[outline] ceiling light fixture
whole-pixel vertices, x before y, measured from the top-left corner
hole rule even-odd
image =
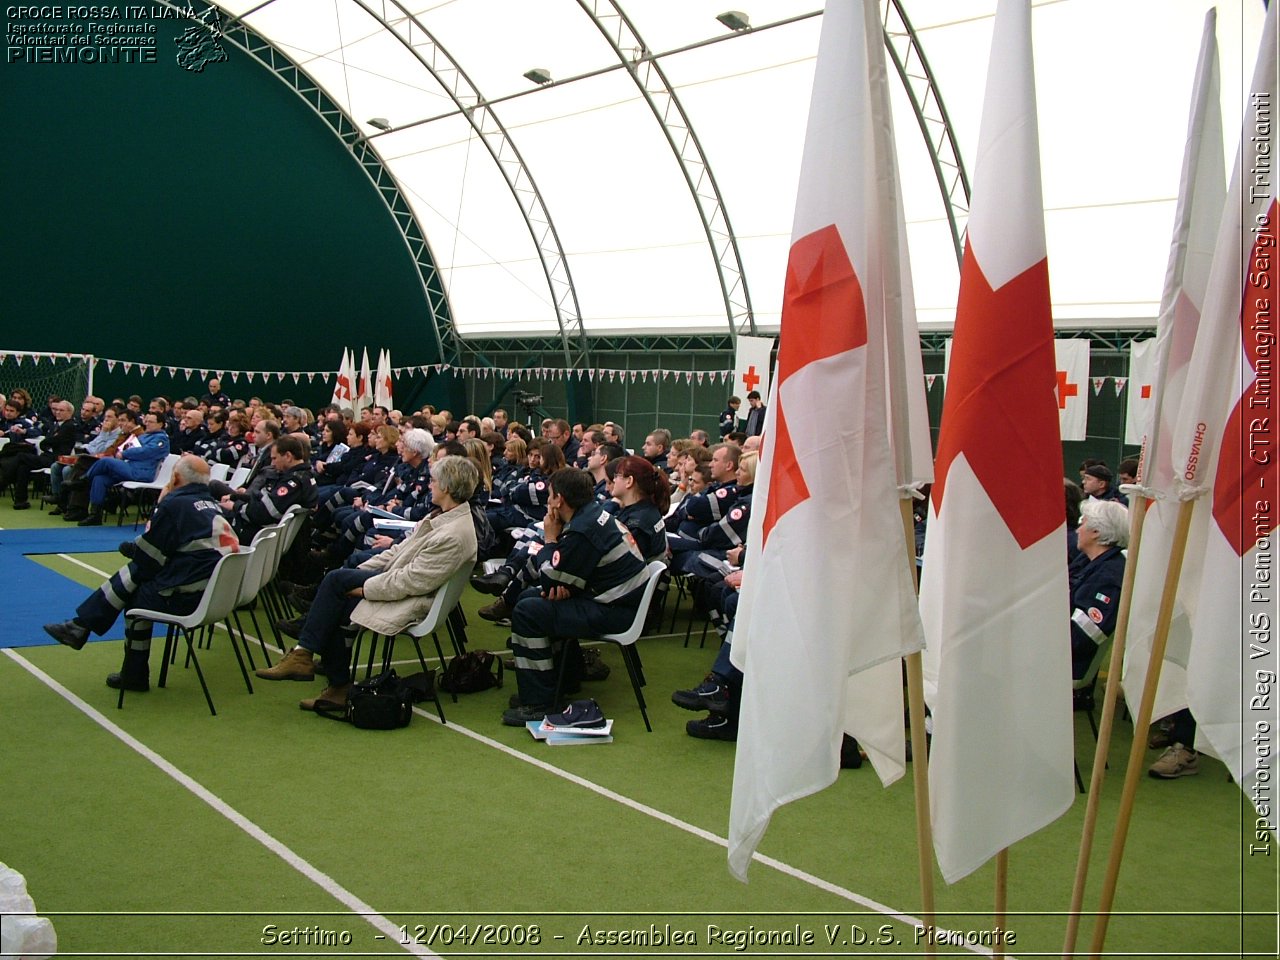
[[[728,29],[735,31],[743,31],[750,28],[749,16],[745,12],[731,10],[720,14],[715,18]]]

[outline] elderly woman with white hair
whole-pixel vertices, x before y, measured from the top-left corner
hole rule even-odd
[[[474,566],[478,547],[468,502],[479,480],[475,466],[464,457],[447,455],[432,465],[430,475],[431,498],[441,513],[421,521],[409,538],[353,568],[340,568],[327,573],[302,624],[285,623],[287,633],[297,639],[299,644],[273,667],[256,671],[262,679],[310,681],[315,677],[314,654],[322,656],[329,684],[318,698],[301,700],[302,709],[313,710],[318,700],[337,705],[345,704],[351,680],[350,659],[343,627],[353,622],[384,635],[394,635],[426,615],[436,594],[459,569]]]
[[[1081,518],[1077,534],[1077,544],[1080,554],[1070,567],[1071,603],[1071,635],[1073,678],[1078,679],[1084,676],[1100,645],[1115,629],[1119,597],[1125,566],[1123,550],[1127,545],[1129,527],[1128,510],[1117,502],[1109,500],[1087,500],[1081,506]]]
[[[357,501],[351,508],[339,509],[334,516],[334,528],[340,531],[337,539],[324,550],[318,552],[317,557],[327,566],[339,565],[355,551],[374,527],[376,516],[391,514],[400,519],[418,521],[430,512],[432,505],[429,489],[431,457],[435,444],[429,433],[421,429],[410,429],[395,443],[401,461],[396,470],[396,483]]]

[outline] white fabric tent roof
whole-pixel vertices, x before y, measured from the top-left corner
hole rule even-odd
[[[505,127],[535,182],[565,252],[587,332],[724,332],[728,323],[713,254],[679,163],[639,90],[586,10],[611,6],[598,0],[364,0],[394,24],[413,16],[461,68]],[[1207,3],[1187,0],[1040,0],[1033,13],[1050,270],[1056,322],[1111,328],[1155,321],[1163,278],[1192,78]],[[441,85],[405,45],[357,0],[240,0],[220,4],[300,64],[359,125],[399,183],[433,246],[459,334],[500,336],[557,331],[555,304],[519,203],[484,144]],[[754,29],[732,34],[715,17],[727,9],[725,0],[620,0],[620,6],[675,88],[715,177],[737,241],[758,327],[776,329],[820,15],[816,4],[792,0],[740,0]],[[994,0],[907,0],[905,6],[938,82],[965,163],[973,167]],[[895,114],[919,318],[924,326],[950,325],[959,277],[943,206],[924,143],[903,91],[896,90]],[[1264,8],[1257,0],[1220,5],[1218,26],[1227,158],[1232,157]],[[522,75],[534,67],[547,69],[556,82],[539,88]],[[382,133],[366,121],[386,117],[393,129]]]

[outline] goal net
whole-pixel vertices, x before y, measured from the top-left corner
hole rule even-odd
[[[87,355],[36,352],[0,349],[0,392],[7,398],[15,388],[23,388],[32,396],[33,411],[40,411],[53,395],[71,401],[76,408],[88,393],[91,357]]]

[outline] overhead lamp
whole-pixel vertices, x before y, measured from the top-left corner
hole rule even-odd
[[[545,68],[533,68],[522,74],[525,78],[538,85],[544,85],[551,82],[552,78],[549,70]]]
[[[386,132],[392,130],[392,125],[388,119],[380,117],[368,119],[367,124],[381,131]]]
[[[727,28],[734,31],[742,31],[750,28],[749,16],[745,12],[731,10],[717,15],[716,19]]]

